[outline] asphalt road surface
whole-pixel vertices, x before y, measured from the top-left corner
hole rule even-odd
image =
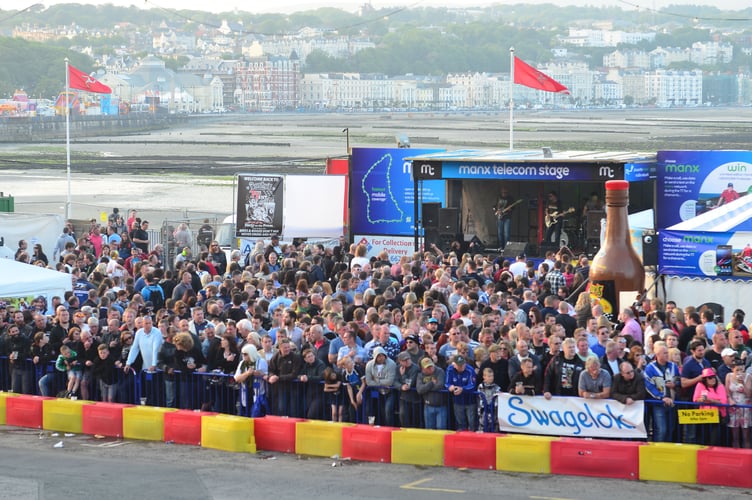
[[[230,453],[190,446],[76,436],[55,435],[47,431],[0,427],[0,499],[68,499],[75,498],[152,499],[305,499],[450,499],[462,497],[516,499],[583,499],[636,500],[644,498],[679,499],[704,499],[747,498],[751,494],[745,490],[704,486],[527,474],[358,462],[331,458],[313,458],[261,451],[257,454]]]

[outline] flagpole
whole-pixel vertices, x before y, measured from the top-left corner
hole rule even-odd
[[[65,61],[65,108],[66,130],[66,164],[67,186],[67,197],[65,215],[67,221],[71,216],[71,169],[70,146],[70,109],[69,96],[70,92],[69,83],[69,60],[66,56]]]
[[[509,95],[509,152],[513,151],[513,142],[514,138],[513,129],[513,117],[514,101],[513,97],[514,81],[514,47],[510,47],[510,72]]]

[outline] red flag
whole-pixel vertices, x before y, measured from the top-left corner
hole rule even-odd
[[[549,92],[570,94],[568,88],[550,77],[534,68],[515,56],[514,59],[514,83],[520,84],[532,88]]]
[[[69,79],[69,88],[81,90],[96,93],[111,94],[112,90],[110,87],[100,82],[96,79],[71,65],[68,65]]]

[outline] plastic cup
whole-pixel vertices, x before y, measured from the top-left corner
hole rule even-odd
[[[368,420],[369,425],[374,425],[375,423],[375,416],[370,416],[369,415]]]
[[[143,406],[145,406],[147,402],[147,398],[145,397],[141,397],[140,400],[140,404]]]

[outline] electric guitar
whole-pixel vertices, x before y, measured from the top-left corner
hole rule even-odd
[[[514,202],[502,209],[498,209],[495,205],[492,209],[497,218],[500,219],[507,215],[516,205],[520,204],[523,200],[521,199]]]
[[[546,227],[550,227],[555,224],[563,217],[574,212],[575,211],[574,207],[570,207],[570,208],[563,212],[559,213],[560,212],[555,212],[548,214],[546,214],[545,219],[545,223]]]

